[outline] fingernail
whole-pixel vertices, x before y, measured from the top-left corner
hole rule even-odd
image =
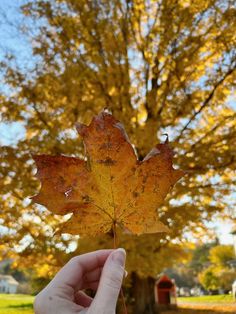
[[[113,252],[112,256],[112,260],[116,263],[123,267],[125,264],[126,255],[126,251],[122,248],[118,248],[120,249],[115,249],[117,250]]]
[[[124,271],[124,277],[126,278],[128,275],[128,273],[125,269]]]

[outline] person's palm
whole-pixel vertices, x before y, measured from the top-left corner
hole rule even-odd
[[[46,288],[39,293],[36,297],[34,305],[35,311],[36,314],[96,314],[114,314],[119,293],[121,287],[124,274],[125,252],[122,248],[115,250],[102,250],[75,257],[68,262],[59,272]],[[85,294],[83,290],[89,288],[97,291],[94,299]]]

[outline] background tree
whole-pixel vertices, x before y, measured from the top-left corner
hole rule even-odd
[[[210,260],[212,264],[218,265],[222,267],[228,267],[230,261],[234,260],[235,256],[234,251],[234,249],[232,245],[217,245],[219,246],[212,247],[209,253],[209,260]]]
[[[182,247],[186,254],[187,254],[188,258],[184,260],[180,260],[178,264],[177,260],[174,265],[169,269],[165,270],[165,272],[169,277],[174,279],[177,287],[187,287],[192,288],[195,286],[199,286],[199,282],[198,277],[199,273],[206,269],[210,264],[209,256],[209,252],[212,247],[216,245],[215,240],[214,242],[210,242],[206,244],[205,243],[201,244],[190,243],[187,245],[182,243]]]
[[[193,276],[197,277],[198,273],[202,271],[205,268],[210,265],[211,262],[210,261],[209,252],[212,251],[213,248],[219,245],[219,241],[217,237],[214,241],[208,243],[204,243],[200,245],[196,245],[192,253],[192,258],[190,264],[189,262],[189,267],[191,270],[193,274]]]
[[[205,289],[209,291],[214,290],[212,291],[217,290],[220,288],[220,284],[218,276],[215,274],[215,270],[214,266],[211,266],[207,268],[200,274],[199,275],[199,280],[202,285]]]
[[[231,290],[233,281],[235,280],[236,270],[231,267],[230,263],[234,258],[234,249],[232,245],[218,245],[210,249],[209,256],[209,260],[211,264],[200,273],[199,274],[199,280],[205,289],[210,290],[222,289],[227,292]]]
[[[233,217],[235,200],[230,197],[235,190],[235,179],[233,174],[236,162],[236,132],[235,105],[231,102],[235,81],[235,8],[232,1],[202,0],[160,0],[156,1],[132,0],[128,1],[43,0],[26,4],[21,9],[24,16],[21,36],[27,36],[32,46],[27,65],[18,64],[16,55],[8,53],[2,60],[1,74],[6,87],[2,90],[0,111],[2,120],[8,122],[16,121],[22,122],[26,130],[26,136],[13,147],[7,146],[1,148],[1,192],[0,219],[7,231],[1,235],[1,241],[7,243],[8,249],[14,250],[17,245],[24,256],[32,252],[36,255],[54,254],[57,250],[66,251],[73,246],[76,239],[68,236],[52,237],[53,231],[60,219],[51,215],[46,209],[32,204],[27,197],[36,193],[39,184],[32,176],[34,169],[30,153],[66,154],[72,156],[80,156],[83,147],[75,134],[74,125],[76,121],[89,122],[92,116],[105,107],[109,108],[117,118],[122,121],[141,158],[145,155],[164,133],[168,132],[176,153],[176,163],[189,173],[176,187],[158,212],[162,221],[171,227],[172,233],[154,241],[160,254],[172,239],[181,241],[186,231],[198,232],[204,220],[210,220],[217,214]],[[152,262],[156,249],[152,242],[147,261]],[[141,249],[135,245],[137,257]],[[6,245],[1,249],[6,252]]]

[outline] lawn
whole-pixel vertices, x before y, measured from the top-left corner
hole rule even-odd
[[[213,296],[209,296],[191,297],[184,297],[178,298],[178,305],[179,309],[178,314],[221,314],[236,313],[236,303],[231,295],[217,295]],[[164,313],[167,314],[176,314],[173,312],[167,312],[169,313]]]
[[[227,313],[235,313],[235,311],[232,307],[234,303],[232,296],[228,295],[219,295],[217,296],[212,296],[190,297],[184,297],[178,298],[179,303],[180,307],[177,312],[173,311],[162,312],[165,314],[217,314],[226,313],[226,305],[229,305],[230,307],[227,311]],[[29,295],[11,294],[13,295],[0,294],[0,314],[33,314],[33,301],[34,297]],[[222,305],[221,309],[215,308],[209,309],[208,306],[206,310],[203,309],[190,307],[189,309],[184,306],[184,309],[180,303],[184,303],[189,304],[203,303],[208,304],[217,304]]]
[[[0,313],[3,314],[32,314],[34,313],[33,308],[33,300],[35,298],[29,295],[11,294],[12,295],[4,294],[0,294]]]
[[[179,296],[178,301],[186,303],[216,303],[220,304],[225,303],[230,304],[228,303],[233,303],[235,302],[232,295],[204,295],[206,296],[188,297],[180,297]]]

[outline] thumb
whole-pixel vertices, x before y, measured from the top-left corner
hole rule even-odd
[[[119,248],[112,252],[107,259],[104,265],[101,276],[97,292],[95,297],[92,303],[90,308],[92,313],[110,314],[115,312],[116,305],[119,294],[121,287],[124,275],[124,270],[126,255],[126,253],[124,249]]]

